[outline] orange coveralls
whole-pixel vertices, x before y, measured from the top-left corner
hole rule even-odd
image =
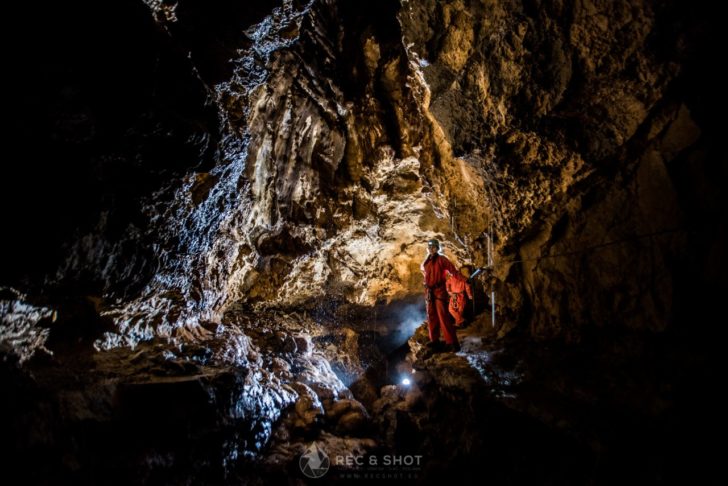
[[[453,319],[447,309],[448,295],[446,289],[446,273],[459,274],[456,268],[443,254],[428,255],[421,267],[424,274],[425,296],[426,300],[429,337],[431,341],[438,341],[442,329],[446,344],[459,344],[453,323]]]
[[[471,286],[463,276],[459,272],[454,274],[448,272],[446,278],[446,290],[450,297],[449,306],[449,311],[455,320],[455,326],[458,327],[462,325],[464,321],[464,317],[466,302],[465,293],[472,302],[473,297]]]

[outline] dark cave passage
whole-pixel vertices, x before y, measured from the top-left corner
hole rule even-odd
[[[723,74],[716,73],[714,52],[722,37],[715,8],[695,1],[575,1],[384,0],[373,3],[332,0],[233,1],[147,0],[93,2],[12,4],[6,15],[22,34],[7,41],[11,129],[1,205],[6,248],[0,254],[0,427],[3,431],[3,480],[28,484],[337,484],[381,479],[418,484],[455,480],[467,484],[716,483],[723,477],[718,441],[728,429],[721,393],[725,328],[720,322],[727,269]],[[461,347],[429,346],[422,271],[433,239],[457,272],[477,270],[463,328],[456,330]]]

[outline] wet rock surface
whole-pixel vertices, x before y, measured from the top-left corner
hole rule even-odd
[[[702,49],[714,33],[706,15],[678,2],[595,5],[576,2],[484,3],[460,1],[383,2],[373,9],[330,1],[262,3],[244,9],[230,4],[209,10],[194,2],[148,2],[134,6],[118,2],[51,12],[77,26],[83,10],[116,19],[109,32],[137,24],[144,35],[133,46],[136,53],[149,44],[154,52],[136,60],[118,55],[119,43],[96,29],[87,33],[111,50],[101,58],[110,73],[119,61],[132,76],[126,90],[127,108],[108,120],[119,105],[86,84],[87,64],[99,52],[70,44],[50,58],[54,68],[65,64],[78,77],[61,77],[62,107],[38,115],[61,132],[38,131],[39,162],[49,154],[85,162],[58,183],[88,197],[89,214],[70,202],[54,241],[58,249],[24,269],[8,258],[8,282],[32,290],[44,286],[101,296],[120,331],[99,343],[103,348],[174,333],[179,328],[216,320],[238,300],[309,306],[312,300],[333,299],[366,306],[407,297],[419,290],[420,242],[432,236],[446,241],[446,252],[458,262],[481,266],[492,260],[502,312],[537,338],[579,340],[583,327],[661,330],[685,308],[673,303],[673,295],[686,291],[706,305],[716,279],[704,269],[722,265],[718,250],[724,230],[704,224],[723,207],[706,160],[724,160],[713,138],[716,109],[698,93],[707,68]],[[42,123],[21,116],[25,139]],[[32,238],[11,253],[25,255],[43,238]],[[32,98],[37,79],[18,91]],[[35,212],[27,219],[44,222],[53,218]],[[141,81],[150,78],[151,92]]]
[[[301,477],[297,458],[315,441],[332,456],[407,453],[426,457],[419,481],[458,478],[482,484],[483,470],[494,483],[615,483],[634,471],[642,482],[710,481],[720,459],[706,440],[707,431],[724,431],[724,412],[712,392],[720,381],[723,333],[714,316],[722,314],[725,262],[725,156],[721,125],[723,81],[712,54],[721,37],[711,6],[668,0],[659,2],[418,0],[355,2],[332,0],[235,2],[85,0],[73,3],[19,3],[7,8],[25,35],[10,55],[10,154],[1,206],[10,249],[0,254],[0,370],[5,396],[2,415],[10,464],[33,482],[188,484],[278,482]],[[490,266],[476,280],[476,311],[486,310],[494,291],[497,326],[482,314],[462,334],[459,354],[423,349],[421,281],[422,242],[435,236],[456,265]]]
[[[45,68],[23,58],[19,71],[28,73],[18,88],[20,141],[38,147],[36,179],[31,168],[10,178],[21,182],[5,206],[18,207],[12,200],[38,199],[49,211],[8,215],[21,236],[6,261],[6,282],[24,291],[54,290],[102,297],[120,332],[106,336],[99,345],[109,348],[220,320],[222,313],[238,300],[307,306],[313,301],[330,299],[369,306],[414,295],[419,290],[419,266],[423,239],[439,237],[456,262],[479,266],[493,260],[501,310],[516,325],[526,325],[534,338],[579,340],[584,327],[622,327],[660,332],[687,309],[673,302],[680,292],[710,307],[715,274],[704,270],[725,265],[720,256],[723,228],[705,224],[720,219],[722,191],[707,174],[722,174],[720,145],[714,142],[716,107],[704,100],[714,86],[704,48],[715,34],[707,12],[675,2],[594,4],[543,2],[529,6],[508,2],[384,2],[371,9],[333,1],[260,2],[245,8],[226,5],[208,9],[195,2],[107,2],[103,7],[80,4],[67,11],[56,6],[42,17],[38,35],[63,39],[64,44],[48,56],[52,79],[59,80],[46,111],[35,99]],[[51,14],[96,42],[82,49],[78,38],[59,35]],[[33,248],[43,244],[40,228],[51,228],[53,252],[42,249],[43,258],[29,258]],[[84,23],[82,13],[114,20],[103,29]],[[134,41],[112,33],[137,26],[141,36]],[[46,161],[59,157],[53,173],[42,169]],[[89,65],[100,61],[99,74],[90,72]],[[126,41],[134,55],[121,55]],[[77,198],[60,197],[64,187]],[[57,165],[74,168],[59,175]]]
[[[340,448],[369,450],[377,445],[368,429],[369,414],[333,372],[323,354],[313,348],[306,328],[316,326],[311,320],[271,314],[254,319],[233,313],[226,315],[226,326],[210,325],[205,339],[151,340],[134,348],[122,347],[100,352],[93,349],[91,338],[76,342],[58,341],[51,331],[47,352],[34,355],[21,367],[17,357],[6,356],[2,366],[3,380],[9,387],[9,398],[3,405],[4,427],[17,442],[9,457],[17,473],[34,463],[40,464],[27,479],[31,482],[57,481],[90,484],[98,483],[221,482],[253,477],[250,471],[263,461],[283,467],[294,463],[301,451],[320,436],[326,445],[335,444]]]

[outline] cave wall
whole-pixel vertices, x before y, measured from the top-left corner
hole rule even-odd
[[[0,256],[0,378],[10,398],[0,403],[10,464],[30,482],[155,482],[210,478],[219,483],[285,476],[314,437],[332,454],[374,451],[425,451],[431,458],[427,479],[484,473],[468,468],[485,457],[496,458],[492,477],[502,481],[620,478],[635,471],[652,482],[683,472],[689,480],[713,474],[721,460],[705,434],[722,431],[724,410],[717,394],[724,341],[714,315],[721,312],[725,270],[725,157],[721,129],[723,79],[714,70],[718,31],[709,8],[684,2],[496,1],[259,1],[146,0],[12,5],[11,16],[25,32],[11,55],[11,152],[1,204],[10,249]],[[498,298],[497,332],[484,317],[465,330],[462,353],[431,353],[421,321],[421,264],[426,239],[438,237],[456,263],[486,264],[491,239],[495,250],[491,284]],[[411,350],[412,389],[389,384],[401,371],[404,348]]]
[[[284,3],[259,23],[255,23],[231,41],[238,49],[227,80],[213,84],[224,68],[195,69],[217,111],[220,126],[213,166],[205,171],[189,171],[175,183],[166,184],[141,206],[155,227],[156,272],[135,297],[108,311],[120,326],[121,334],[107,337],[104,347],[175,332],[176,328],[218,319],[226,306],[241,299],[281,306],[317,306],[324,297],[366,305],[419,292],[419,264],[424,255],[421,244],[429,237],[451,233],[443,208],[432,205],[434,191],[422,174],[439,161],[427,149],[432,136],[419,107],[426,90],[411,69],[396,17],[397,5],[383,1],[386,23],[369,8],[332,2]],[[205,43],[190,35],[180,12],[190,5],[181,2],[174,7],[154,3],[150,7],[173,42],[190,49],[189,60],[205,55]],[[97,267],[108,252],[88,252],[100,238],[94,231],[75,246],[68,268]],[[208,84],[204,72],[212,73]]]
[[[725,160],[711,131],[720,113],[695,97],[697,92],[718,94],[712,81],[706,81],[708,66],[703,52],[717,33],[699,7],[667,2],[479,2],[456,1],[450,2],[403,2],[402,27],[430,90],[429,117],[449,145],[453,165],[464,160],[482,176],[497,252],[494,273],[506,332],[521,323],[533,337],[575,340],[604,327],[640,332],[663,331],[679,317],[678,303],[696,298],[705,305],[710,300],[697,295],[719,283],[704,275],[704,265],[725,267],[725,259],[715,251],[696,266],[694,257],[702,244],[719,245],[721,231],[702,228],[705,206],[697,211],[687,194],[707,192],[713,195],[710,212],[723,211],[717,184],[684,179],[685,172],[695,174],[704,163],[724,172]],[[472,215],[472,198],[455,194],[449,207],[457,233],[471,245],[476,263],[484,262],[484,231],[491,229]],[[454,171],[446,173],[440,187],[457,187]]]
[[[60,41],[45,59],[24,51],[17,54],[19,146],[34,147],[29,163],[13,165],[11,179],[19,182],[3,205],[19,235],[3,260],[3,283],[22,290],[103,295],[105,313],[114,319],[120,332],[106,335],[105,346],[134,342],[218,318],[236,300],[277,306],[314,307],[330,300],[368,305],[417,294],[424,241],[433,236],[445,240],[446,252],[459,263],[486,264],[487,238],[495,240],[494,282],[504,334],[519,328],[535,337],[576,339],[604,326],[661,332],[682,312],[677,295],[711,288],[725,266],[720,243],[725,237],[724,222],[706,231],[703,214],[724,215],[718,179],[726,170],[714,125],[719,110],[710,103],[719,81],[703,82],[710,62],[701,52],[714,39],[707,11],[673,2],[602,2],[380,1],[374,5],[331,1],[260,2],[244,8],[228,1],[213,9],[193,0],[174,2],[79,4],[68,10],[59,6],[27,24],[29,34]],[[30,209],[30,200],[41,202],[41,211]]]

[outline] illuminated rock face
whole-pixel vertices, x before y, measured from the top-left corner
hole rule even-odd
[[[409,74],[400,39],[383,27],[388,50],[395,49],[385,71],[378,68],[379,45],[375,35],[355,31],[341,40],[342,45],[329,45],[332,36],[344,35],[335,6],[315,4],[297,10],[289,5],[246,32],[254,44],[243,53],[231,78],[211,89],[223,127],[218,161],[209,172],[186,175],[181,184],[173,182],[162,193],[173,201],[160,215],[155,196],[145,212],[154,218],[154,235],[148,235],[158,252],[158,269],[142,289],[138,298],[111,311],[122,331],[101,344],[106,347],[158,335],[170,335],[175,327],[216,319],[227,304],[242,299],[291,306],[333,295],[360,305],[409,295],[419,290],[419,266],[422,256],[421,242],[448,225],[437,220],[422,189],[421,173],[430,156],[414,157],[427,149],[407,141],[418,128],[418,104],[414,93],[406,87]],[[93,264],[107,273],[116,268],[115,250],[93,233],[75,247],[65,273]],[[357,20],[357,12],[344,13],[352,24]],[[363,66],[360,48],[368,53]],[[99,275],[108,282],[112,273]]]
[[[158,335],[169,336],[180,326],[195,326],[201,321],[217,321],[228,304],[241,300],[280,306],[311,306],[315,300],[336,298],[363,306],[419,293],[423,240],[449,233],[449,221],[426,178],[437,156],[431,153],[430,130],[421,108],[426,89],[407,56],[397,24],[397,10],[387,5],[388,19],[377,26],[371,13],[352,6],[342,8],[331,2],[314,2],[301,5],[286,3],[245,31],[248,46],[242,46],[230,77],[208,88],[222,126],[214,165],[208,172],[192,172],[159,193],[172,200],[161,212],[155,195],[143,210],[153,218],[158,268],[136,297],[110,310],[122,332],[98,344],[106,347]],[[114,248],[95,252],[97,236],[91,235],[75,248],[67,270],[109,259]],[[175,40],[175,28],[184,31],[184,19],[163,22]]]
[[[247,10],[228,3],[213,11],[194,0],[150,3],[137,9],[122,7],[127,22],[143,25],[144,41],[156,49],[156,57],[137,55],[145,63],[124,66],[153,79],[153,95],[129,81],[128,90],[142,108],[129,107],[119,126],[104,126],[92,110],[110,109],[108,105],[85,107],[73,97],[59,117],[78,121],[53,135],[68,153],[92,153],[89,164],[105,184],[76,234],[72,217],[59,237],[67,245],[55,256],[63,262],[52,281],[104,295],[119,331],[98,343],[106,347],[175,333],[177,328],[218,320],[228,306],[240,300],[277,306],[308,306],[330,299],[365,305],[399,299],[419,293],[423,242],[432,236],[444,240],[447,253],[459,263],[486,264],[488,239],[493,238],[497,298],[507,329],[525,325],[535,337],[578,339],[583,328],[613,326],[660,331],[671,318],[678,269],[710,264],[687,261],[686,214],[697,209],[688,195],[708,188],[705,178],[676,179],[682,174],[698,174],[705,145],[696,145],[710,117],[688,92],[700,70],[679,77],[697,50],[690,28],[680,24],[680,8],[618,2],[600,6],[551,2],[529,7],[503,2],[382,2],[371,8],[329,1],[263,2]],[[117,141],[125,150],[108,150],[99,139],[115,129],[126,134]]]
[[[461,263],[486,264],[487,238],[493,237],[499,305],[509,329],[521,322],[535,337],[579,339],[581,328],[611,326],[660,331],[671,318],[676,273],[687,247],[681,194],[696,187],[676,187],[675,174],[690,168],[701,132],[685,96],[670,90],[691,53],[672,36],[674,8],[619,2],[599,7],[548,2],[532,9],[509,3],[447,2],[403,2],[401,7],[384,2],[374,15],[368,8],[313,1],[272,5],[270,14],[248,26],[238,41],[226,40],[228,50],[238,49],[227,72],[201,68],[210,64],[209,53],[186,32],[204,28],[188,16],[193,4],[150,3],[150,8],[173,41],[191,50],[191,62],[210,77],[206,86],[221,126],[211,168],[187,173],[164,189],[170,203],[151,202],[144,210],[154,219],[152,239],[159,264],[135,298],[112,311],[125,336],[171,335],[177,327],[217,319],[229,304],[241,300],[280,306],[310,306],[312,301],[334,297],[365,306],[418,293],[423,240],[437,236],[446,242],[447,252]],[[71,270],[87,259],[108,262],[105,272],[117,268],[116,246],[89,254],[89,242],[77,247]]]
[[[487,1],[463,0],[214,2],[195,0],[130,2],[119,0],[51,7],[38,17],[20,5],[18,17],[43,39],[44,48],[20,55],[16,141],[32,163],[10,164],[3,204],[9,228],[18,228],[2,279],[2,354],[13,357],[3,369],[17,390],[35,389],[16,359],[42,377],[43,405],[28,410],[24,393],[12,405],[28,424],[51,407],[62,411],[49,441],[84,432],[83,421],[105,423],[113,413],[142,414],[139,403],[165,389],[184,396],[212,422],[196,422],[190,431],[210,453],[195,458],[225,470],[271,446],[265,460],[275,468],[288,463],[316,432],[334,450],[351,446],[362,452],[378,446],[368,435],[378,425],[385,444],[397,447],[396,436],[414,430],[435,438],[441,430],[426,418],[460,419],[447,405],[475,393],[472,410],[493,398],[477,366],[502,378],[487,362],[433,358],[433,369],[412,379],[428,398],[359,380],[370,364],[379,305],[412,301],[420,292],[425,240],[438,237],[455,263],[485,266],[491,245],[499,327],[494,334],[484,318],[476,329],[491,338],[538,339],[581,343],[625,330],[650,339],[667,334],[691,317],[690,332],[709,330],[708,316],[725,273],[723,201],[724,152],[714,121],[720,110],[710,102],[719,92],[705,48],[712,43],[706,15],[676,2]],[[599,389],[565,388],[560,376],[536,376],[571,403],[600,400]],[[154,412],[171,431],[184,427],[187,403],[162,402]],[[558,429],[561,415],[515,402],[505,405]],[[473,457],[493,446],[480,444],[478,416],[468,415]],[[161,463],[184,437],[171,434],[149,457]],[[80,382],[55,380],[58,367],[84,375]],[[633,355],[641,346],[627,339],[613,347]],[[658,393],[648,389],[644,403],[659,409]],[[419,314],[414,311],[403,327],[414,328]],[[532,357],[527,366],[548,368]]]

